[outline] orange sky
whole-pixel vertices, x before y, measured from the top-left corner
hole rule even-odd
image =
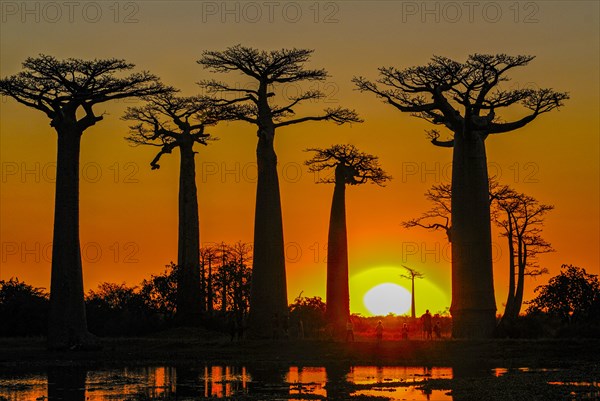
[[[462,60],[471,52],[537,55],[532,65],[516,72],[508,85],[516,87],[540,86],[569,91],[572,97],[560,111],[548,114],[519,131],[487,139],[490,172],[496,171],[501,181],[556,207],[548,217],[544,235],[558,251],[540,258],[554,276],[562,263],[573,263],[599,274],[599,80],[599,6],[596,1],[480,2],[471,12],[441,3],[403,2],[276,2],[271,16],[266,2],[229,2],[226,11],[222,2],[159,2],[81,3],[70,13],[66,4],[52,1],[56,9],[32,2],[27,10],[20,2],[2,2],[0,76],[16,73],[25,57],[45,53],[58,57],[123,58],[157,74],[189,95],[198,92],[195,82],[211,76],[195,63],[205,49],[218,50],[237,43],[260,48],[303,47],[316,49],[310,66],[326,68],[332,76],[318,87],[329,94],[323,101],[297,110],[298,114],[338,105],[355,108],[366,122],[342,127],[326,123],[308,123],[279,130],[275,143],[279,159],[290,301],[303,290],[305,295],[325,295],[325,248],[332,186],[314,184],[314,178],[302,165],[305,147],[347,142],[380,156],[382,166],[395,178],[385,189],[370,185],[348,189],[347,200],[351,278],[372,268],[389,268],[407,264],[424,272],[428,282],[447,296],[427,297],[427,289],[418,294],[417,309],[443,310],[450,291],[449,249],[443,234],[403,229],[399,224],[429,208],[422,194],[433,184],[449,179],[451,150],[432,147],[425,138],[426,122],[400,113],[367,94],[354,91],[350,80],[355,74],[375,78],[377,67],[391,65],[402,67],[426,63],[433,53]],[[137,283],[176,258],[178,154],[164,157],[159,172],[148,167],[156,149],[131,147],[122,139],[127,133],[127,123],[119,119],[129,101],[98,106],[97,111],[107,111],[106,119],[85,133],[82,146],[81,229],[86,290],[103,281]],[[0,229],[2,248],[0,279],[16,276],[37,286],[49,287],[49,248],[52,232],[56,137],[45,116],[5,98],[0,101],[1,162]],[[197,166],[202,242],[252,241],[255,182],[255,129],[245,123],[233,123],[212,129],[221,140],[199,150]],[[505,241],[494,234],[496,298],[500,310],[506,296],[507,266]],[[533,286],[547,282],[545,277],[526,283],[526,299],[531,299]],[[232,75],[217,78],[244,85],[248,80]],[[315,86],[285,87],[277,93],[292,95],[298,88],[309,89]],[[517,108],[502,115],[506,120],[517,118],[523,111]],[[396,278],[382,275],[379,282],[397,282]],[[359,297],[358,290],[351,288],[351,296]]]

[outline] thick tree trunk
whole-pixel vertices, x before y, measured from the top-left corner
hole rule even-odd
[[[58,134],[58,142],[54,226],[52,257],[49,324],[48,331],[48,347],[52,349],[59,349],[89,345],[93,340],[87,329],[79,235],[79,169],[80,141],[82,133],[73,126],[56,127]]]
[[[250,309],[248,321],[249,336],[256,338],[271,336],[275,328],[272,327],[275,314],[280,322],[287,313],[287,292],[282,217],[277,167],[277,159],[273,145],[275,132],[274,126],[260,128],[258,132],[257,158],[258,172],[258,178],[256,198],[252,281],[250,303]]]
[[[336,178],[332,202],[329,226],[327,260],[327,281],[326,298],[327,306],[326,311],[327,321],[333,325],[334,332],[341,336],[344,332],[345,325],[350,314],[349,307],[349,288],[348,255],[347,234],[345,204],[345,181],[344,166],[340,164],[336,168],[335,174]]]
[[[491,246],[491,235],[489,189],[484,140],[479,134],[467,133],[455,133],[454,142],[451,203],[452,217],[452,298],[451,312],[453,317],[453,338],[487,338],[492,336],[495,326],[495,314],[496,310],[494,294]]]
[[[177,297],[177,319],[180,324],[195,324],[201,311],[199,244],[199,223],[197,193],[195,178],[195,164],[193,148],[193,142],[187,143],[183,141],[179,147],[180,151],[179,215],[178,260]]]

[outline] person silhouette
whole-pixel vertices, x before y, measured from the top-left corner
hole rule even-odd
[[[352,341],[353,343],[354,341],[354,335],[353,328],[353,324],[350,318],[347,320],[346,327],[346,342]]]
[[[432,339],[432,316],[429,310],[427,309],[425,314],[423,314],[421,318],[423,327],[423,332],[426,339]]]
[[[377,342],[381,342],[383,337],[383,327],[382,322],[383,321],[379,320],[375,329],[376,334]]]
[[[409,330],[408,325],[407,323],[403,323],[402,330],[402,339],[403,339],[407,340],[409,335]]]
[[[439,339],[441,338],[441,323],[438,319],[435,324],[433,328],[434,333],[436,338]]]

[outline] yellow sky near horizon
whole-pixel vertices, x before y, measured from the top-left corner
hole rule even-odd
[[[501,181],[556,207],[547,217],[544,235],[557,251],[539,258],[554,276],[562,263],[571,263],[600,274],[599,117],[599,4],[593,1],[476,2],[471,15],[462,2],[453,2],[461,11],[443,2],[374,1],[304,2],[124,2],[78,2],[70,16],[67,3],[53,1],[62,13],[40,3],[2,2],[0,34],[0,77],[16,73],[25,57],[46,53],[61,58],[123,58],[153,72],[188,95],[199,92],[196,82],[213,76],[195,63],[203,50],[219,50],[238,43],[263,49],[298,47],[315,49],[309,66],[327,69],[332,76],[318,86],[329,95],[321,102],[298,109],[298,114],[338,105],[355,108],[366,122],[341,127],[328,123],[308,123],[279,130],[275,142],[279,160],[290,301],[299,294],[325,296],[325,251],[332,186],[316,184],[302,163],[308,157],[303,148],[351,142],[364,151],[378,155],[384,168],[395,178],[384,188],[368,185],[347,190],[347,204],[351,278],[371,269],[409,265],[425,272],[428,281],[450,298],[449,247],[442,233],[403,229],[399,223],[420,214],[429,207],[422,194],[433,184],[449,180],[451,150],[434,147],[424,138],[428,123],[396,111],[372,96],[354,91],[350,79],[357,74],[376,79],[377,67],[390,65],[401,67],[423,64],[434,54],[462,60],[470,53],[534,54],[536,58],[529,66],[516,71],[508,87],[549,87],[570,92],[571,98],[560,111],[546,114],[519,131],[487,138],[489,168]],[[164,156],[159,171],[149,170],[155,148],[131,148],[123,139],[129,128],[119,117],[131,102],[123,101],[99,106],[96,111],[107,111],[106,119],[85,132],[82,143],[81,230],[86,291],[103,281],[137,283],[176,258],[178,154]],[[0,157],[2,169],[0,201],[0,233],[2,248],[0,279],[16,276],[39,287],[49,287],[49,247],[52,235],[54,185],[52,181],[57,139],[43,114],[2,97],[0,104]],[[255,186],[254,164],[256,139],[254,127],[237,122],[219,125],[212,130],[221,140],[198,150],[197,169],[202,242],[252,241]],[[494,233],[496,299],[499,311],[506,297],[507,265],[505,240]],[[526,282],[526,299],[531,299],[535,285],[546,283],[548,276]],[[443,310],[446,305],[430,306],[425,293],[417,308]],[[221,74],[215,78],[242,84],[248,82],[238,76]],[[281,89],[286,94],[315,87],[311,84]],[[501,115],[509,121],[524,112],[517,108]],[[396,282],[391,277],[381,276],[380,282]]]

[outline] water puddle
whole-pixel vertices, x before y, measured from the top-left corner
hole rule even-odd
[[[299,367],[279,368],[271,366],[261,367],[207,366],[198,368],[161,366],[157,367],[96,370],[87,370],[79,368],[53,368],[44,373],[0,374],[0,401],[33,400],[43,401],[66,400],[72,401],[137,400],[195,400],[205,398],[217,399],[243,397],[247,399],[277,400],[340,399],[353,397],[366,400],[381,396],[391,400],[452,400],[442,391],[426,391],[418,389],[418,385],[429,378],[452,378],[452,368],[392,367],[357,366],[353,367]]]
[[[0,372],[0,401],[34,400],[39,401],[152,401],[182,401],[206,399],[285,400],[317,400],[321,399],[342,400],[438,401],[453,400],[450,383],[457,378],[465,378],[464,371],[446,367],[351,366],[341,365],[318,367],[263,365],[258,364],[254,366],[161,366],[109,369],[91,369],[68,367],[56,367],[37,372]],[[498,380],[509,375],[525,375],[548,372],[557,372],[557,369],[498,368],[478,370],[471,379],[490,384],[489,380]],[[585,391],[580,394],[589,397],[576,399],[596,399],[600,391],[599,382],[555,381],[546,380],[547,385],[554,388],[573,389],[585,387]]]

